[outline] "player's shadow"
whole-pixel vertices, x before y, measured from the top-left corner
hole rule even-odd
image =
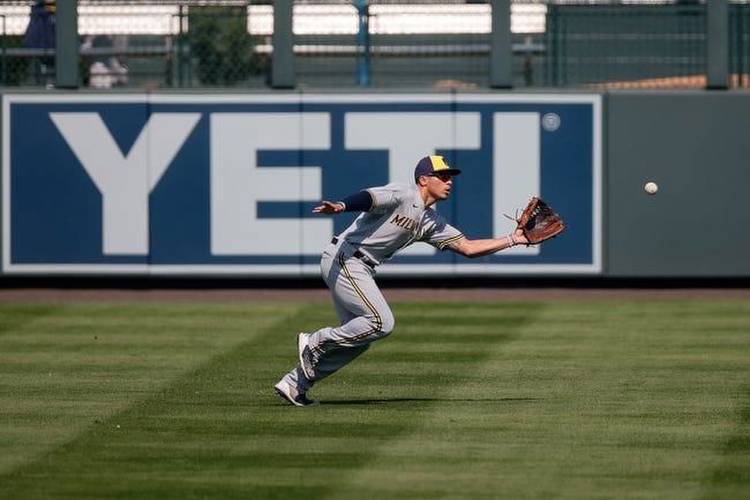
[[[380,398],[376,399],[339,400],[321,400],[320,405],[370,405],[408,403],[442,403],[465,402],[479,403],[486,402],[496,403],[509,402],[517,402],[540,401],[540,398]]]

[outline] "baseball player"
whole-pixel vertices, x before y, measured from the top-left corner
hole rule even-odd
[[[312,211],[321,214],[333,214],[352,211],[362,212],[346,230],[333,238],[322,254],[321,275],[331,292],[340,325],[298,335],[298,365],[285,375],[274,387],[278,395],[295,406],[309,406],[317,403],[307,398],[307,392],[319,381],[337,371],[367,350],[371,343],[390,334],[394,328],[394,318],[390,308],[374,280],[376,268],[400,250],[418,241],[426,242],[441,250],[449,249],[467,257],[477,257],[491,254],[528,241],[520,228],[501,238],[470,240],[447,222],[432,206],[449,197],[455,176],[461,171],[449,166],[442,156],[426,156],[417,163],[414,173],[415,185],[396,183],[366,189],[336,202],[324,201]]]

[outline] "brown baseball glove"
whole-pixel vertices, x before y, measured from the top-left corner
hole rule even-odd
[[[537,244],[554,237],[561,233],[566,227],[560,215],[553,211],[551,207],[538,197],[532,197],[520,216],[517,220],[517,229],[521,229],[524,235],[527,239],[529,245]]]

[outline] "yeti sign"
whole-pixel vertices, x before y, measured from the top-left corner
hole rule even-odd
[[[216,96],[139,94],[113,95],[3,95],[3,227],[2,272],[8,274],[123,274],[289,276],[317,276],[320,252],[332,237],[348,225],[355,214],[335,217],[312,215],[311,208],[322,199],[336,200],[365,187],[410,181],[417,159],[435,153],[464,171],[456,180],[451,200],[437,208],[455,226],[474,239],[507,234],[514,224],[502,214],[513,214],[533,195],[551,202],[569,224],[568,232],[543,247],[523,247],[473,260],[417,243],[380,269],[381,274],[420,275],[498,275],[524,273],[591,274],[601,273],[601,97],[590,95],[393,94]]]

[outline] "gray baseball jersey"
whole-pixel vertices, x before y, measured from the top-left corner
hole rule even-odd
[[[398,250],[418,241],[426,242],[442,250],[450,243],[463,237],[461,232],[447,223],[443,217],[432,207],[426,208],[416,185],[393,183],[385,186],[366,189],[374,200],[371,210],[363,213],[338,237],[355,246],[375,263],[379,264],[391,258]]]

